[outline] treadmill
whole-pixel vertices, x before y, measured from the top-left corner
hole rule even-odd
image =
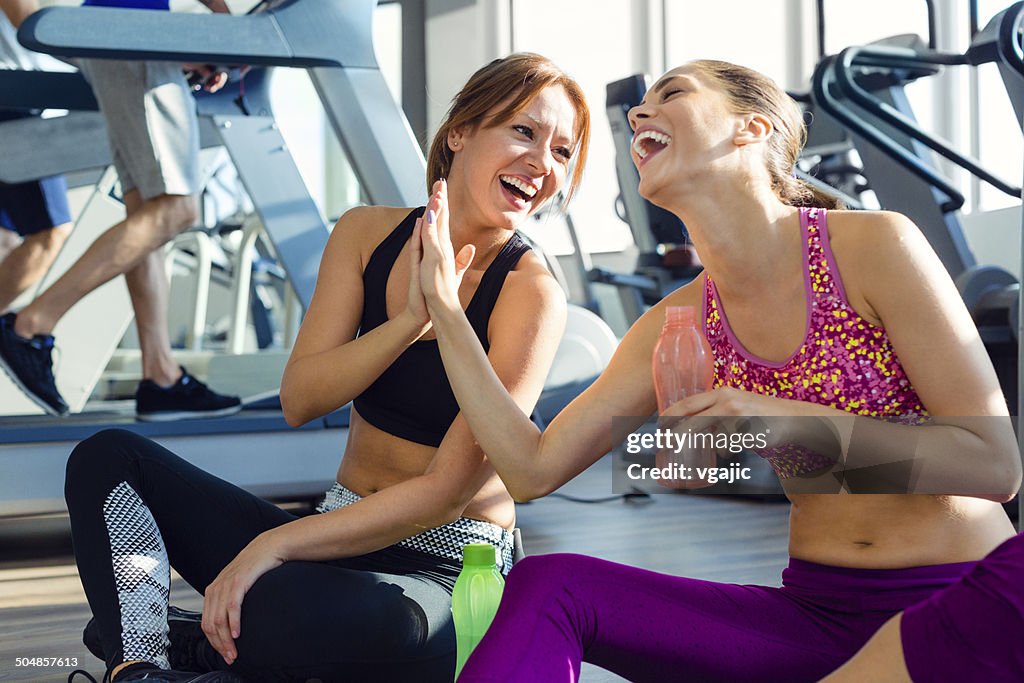
[[[330,121],[370,202],[413,207],[425,201],[425,161],[403,114],[389,92],[372,50],[372,21],[376,0],[271,0],[245,16],[186,14],[105,8],[47,8],[25,19],[18,38],[29,49],[61,56],[306,68]],[[63,486],[66,457],[77,442],[104,428],[122,427],[152,438],[198,466],[266,498],[313,499],[332,482],[347,433],[347,408],[295,429],[287,426],[278,407],[244,411],[228,418],[152,423],[136,422],[133,415],[82,412],[65,418],[34,416],[0,417],[0,517],[64,513]],[[297,171],[273,118],[261,78],[245,77],[245,91],[198,99],[204,143],[225,145],[303,308],[309,305],[328,232]],[[104,152],[67,147],[68,155],[58,154],[25,171],[31,177],[90,167]],[[69,74],[62,85],[51,82],[51,92],[79,93],[73,109],[89,109],[79,75]],[[63,125],[69,136],[76,119],[96,134],[96,114],[81,117],[76,110]],[[8,167],[0,175],[6,182],[17,178]],[[29,120],[29,124],[44,125],[50,122]]]

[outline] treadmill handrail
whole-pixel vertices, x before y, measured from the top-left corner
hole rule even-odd
[[[849,108],[831,93],[829,79],[836,57],[830,56],[818,63],[812,78],[812,92],[817,103],[828,113],[849,129],[867,139],[900,165],[942,192],[949,199],[941,206],[944,212],[955,211],[964,205],[966,199],[949,181],[940,175],[930,166],[883,134],[876,128],[864,122]]]
[[[938,53],[915,53],[909,50],[870,46],[851,46],[840,52],[834,66],[837,83],[849,98],[885,122],[928,147],[950,161],[1003,192],[1012,196],[1021,197],[1021,188],[999,178],[981,166],[979,161],[955,151],[949,143],[927,132],[911,119],[873,95],[856,83],[853,73],[854,67],[867,63],[875,66],[890,67],[911,66],[915,63],[924,64],[966,64],[966,58],[962,55]]]
[[[51,7],[39,11],[26,18],[18,32],[19,42],[29,50],[62,56],[109,59],[127,59],[301,67],[334,66],[377,68],[372,45],[358,30],[343,36],[334,36],[334,43],[322,51],[310,49],[304,54],[296,53],[296,47],[289,42],[283,25],[289,23],[287,14],[304,11],[296,6],[300,0],[291,0],[266,11],[243,15],[181,13],[100,7]],[[303,0],[303,4],[338,5],[339,19],[349,24],[372,22],[373,0]]]
[[[105,121],[99,112],[78,111],[59,117],[45,119],[33,116],[0,123],[0,149],[5,150],[0,156],[0,183],[14,184],[28,182],[50,176],[106,168],[112,161],[107,140]],[[41,146],[34,143],[43,138],[49,143]]]

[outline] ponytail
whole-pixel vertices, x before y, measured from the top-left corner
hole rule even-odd
[[[847,208],[846,204],[836,196],[825,191],[801,179],[791,176],[787,176],[778,181],[773,176],[772,180],[773,188],[781,200],[786,204],[796,207],[821,208],[829,210],[839,210]]]

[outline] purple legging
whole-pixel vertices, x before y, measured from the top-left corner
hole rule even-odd
[[[782,588],[724,584],[666,575],[580,555],[558,554],[525,558],[511,570],[495,621],[460,675],[459,683],[514,681],[537,683],[578,681],[582,660],[595,664],[633,681],[746,681],[794,683],[819,680],[851,657],[889,617],[959,579],[976,563],[963,563],[890,570],[833,567],[792,559],[782,575]]]
[[[1024,680],[1024,533],[1007,540],[980,562],[962,579],[906,610],[901,620],[901,637],[906,665],[914,681],[949,681],[959,683],[1018,683]]]

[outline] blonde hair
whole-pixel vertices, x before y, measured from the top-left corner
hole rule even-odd
[[[461,91],[453,98],[452,103],[433,139],[427,158],[427,187],[429,192],[435,181],[450,174],[454,154],[448,145],[449,131],[465,126],[472,129],[480,125],[491,110],[511,97],[511,101],[489,119],[487,126],[496,126],[507,122],[524,109],[538,93],[550,86],[561,85],[567,94],[576,114],[571,157],[574,161],[573,173],[565,193],[567,203],[580,185],[586,161],[590,134],[590,113],[583,91],[576,82],[547,58],[533,53],[517,53],[493,61],[473,74]]]
[[[773,190],[782,202],[794,206],[819,207],[829,209],[845,208],[842,202],[795,177],[795,163],[806,141],[807,133],[800,107],[771,78],[749,68],[718,60],[699,60],[687,64],[699,73],[714,82],[728,98],[734,112],[738,114],[760,114],[771,120],[774,130],[767,141],[765,159]]]

